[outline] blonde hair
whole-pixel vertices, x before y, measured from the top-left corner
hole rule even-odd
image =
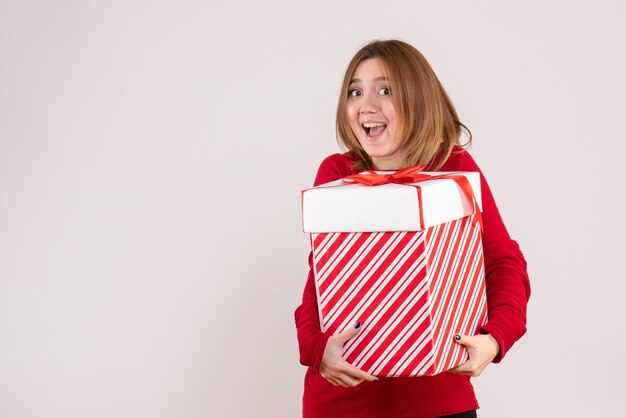
[[[347,119],[347,104],[349,96],[349,85],[358,66],[366,59],[380,58],[391,88],[391,96],[399,123],[398,132],[402,139],[402,145],[406,151],[404,167],[422,164],[426,164],[430,170],[437,170],[446,162],[455,146],[468,147],[472,140],[471,131],[460,122],[454,106],[428,62],[416,48],[400,40],[372,41],[360,49],[351,60],[344,76],[338,103],[336,123],[337,140],[356,156],[355,168],[359,171],[373,168],[372,161],[360,144]],[[459,143],[463,128],[467,133],[468,138],[465,144]]]

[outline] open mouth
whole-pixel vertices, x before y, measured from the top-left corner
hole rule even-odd
[[[375,139],[381,136],[385,130],[387,126],[385,123],[379,122],[367,122],[362,124],[363,127],[368,138]]]

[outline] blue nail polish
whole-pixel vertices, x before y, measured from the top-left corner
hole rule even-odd
[[[454,339],[458,341],[459,339],[460,341],[461,337],[459,334],[455,334]]]
[[[379,379],[377,378],[372,382],[377,383],[379,383]]]
[[[355,325],[354,326],[355,330],[356,329],[360,328],[361,325],[360,322],[357,321]]]

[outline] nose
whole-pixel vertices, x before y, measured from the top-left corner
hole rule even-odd
[[[361,101],[361,106],[359,110],[359,113],[363,114],[376,113],[379,108],[377,98],[375,94],[364,94]]]

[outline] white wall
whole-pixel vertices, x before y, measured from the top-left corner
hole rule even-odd
[[[351,55],[372,38],[401,38],[417,46],[431,62],[476,140],[472,152],[488,177],[509,231],[520,242],[529,263],[533,292],[529,309],[529,332],[500,365],[492,366],[475,381],[483,418],[617,416],[623,408],[625,327],[624,220],[624,127],[626,7],[622,1],[446,2],[407,1],[227,2],[185,1],[1,1],[0,6],[0,417],[298,417],[304,368],[299,365],[293,317],[306,277],[307,238],[300,231],[299,190],[311,184],[321,158],[338,150],[334,134],[334,114],[340,79]]]

